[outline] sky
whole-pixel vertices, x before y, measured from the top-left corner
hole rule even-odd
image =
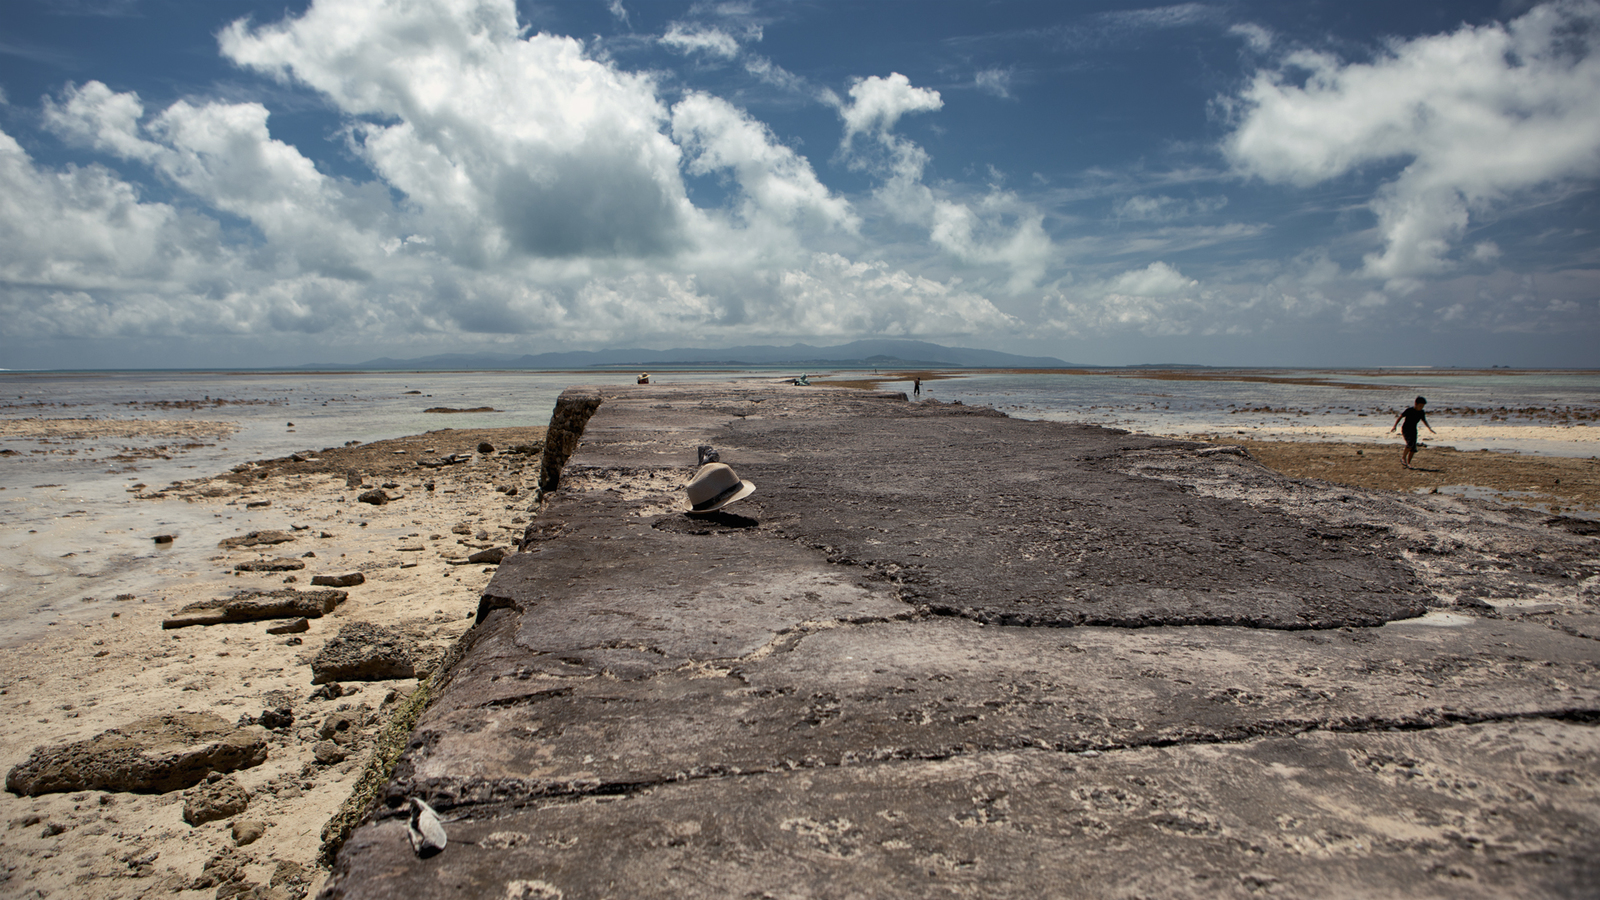
[[[0,7],[0,369],[262,367],[455,353],[694,347],[903,338],[1053,357],[1085,365],[1436,366],[1600,367],[1600,0],[1299,0],[1230,0],[1194,3],[769,0],[678,2],[661,0],[6,0]]]

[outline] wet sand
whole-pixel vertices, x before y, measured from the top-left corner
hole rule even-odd
[[[1400,441],[1383,444],[1307,440],[1277,441],[1225,435],[1193,435],[1187,437],[1245,447],[1255,459],[1274,471],[1295,478],[1316,479],[1355,487],[1403,492],[1455,494],[1558,514],[1600,519],[1600,460],[1502,453],[1488,451],[1464,452],[1448,447],[1427,447],[1418,451],[1409,470],[1400,466]]]

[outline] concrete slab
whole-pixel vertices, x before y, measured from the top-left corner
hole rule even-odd
[[[450,849],[424,861],[412,854],[398,818],[359,831],[344,856],[361,860],[360,879],[344,876],[334,897],[583,897],[1395,897],[1436,898],[1591,897],[1600,878],[1595,730],[1589,726],[1540,721],[1363,735],[1316,733],[1230,745],[1182,745],[1085,756],[1028,749],[659,783],[616,794],[596,793],[480,808],[451,823]]]
[[[1438,513],[1407,498],[1344,492],[1338,502],[1307,502],[1321,487],[1281,480],[1242,457],[1105,429],[1013,421],[984,410],[905,401],[899,396],[757,384],[574,390],[557,411],[571,459],[548,464],[543,509],[485,592],[478,621],[372,816],[344,849],[324,896],[988,896],[1370,896],[1586,896],[1600,857],[1600,647],[1584,627],[1594,539],[1523,522]],[[1462,607],[1441,596],[1408,531],[1446,519],[1483,553],[1536,540],[1543,562],[1525,576],[1577,585],[1568,595],[1544,590],[1540,618],[1498,619],[1491,603]],[[700,444],[712,444],[758,491],[713,516],[685,517],[682,493]],[[401,817],[406,797],[421,796],[448,818],[450,849],[425,861],[412,857]],[[1514,595],[1516,569],[1477,584]]]

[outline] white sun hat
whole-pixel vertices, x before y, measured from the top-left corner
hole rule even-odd
[[[700,468],[686,488],[691,513],[705,513],[717,510],[731,503],[749,496],[755,489],[755,485],[747,481],[742,481],[732,468],[723,463],[708,463]]]

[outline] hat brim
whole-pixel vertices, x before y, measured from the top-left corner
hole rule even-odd
[[[717,498],[707,505],[689,510],[687,514],[694,515],[712,512],[720,509],[731,503],[749,496],[755,489],[755,485],[750,481],[741,481],[737,490]]]

